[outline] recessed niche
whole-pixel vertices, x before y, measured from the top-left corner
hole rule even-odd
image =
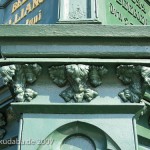
[[[97,21],[98,16],[97,1],[95,0],[59,0],[59,19],[60,23],[62,21],[69,21],[67,22],[74,21],[95,21],[93,22]]]

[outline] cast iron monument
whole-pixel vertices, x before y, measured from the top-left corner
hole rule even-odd
[[[0,41],[0,136],[1,140],[0,149],[5,150],[67,150],[71,149],[78,150],[146,150],[150,149],[150,54],[150,19],[150,0],[53,0],[0,0]]]

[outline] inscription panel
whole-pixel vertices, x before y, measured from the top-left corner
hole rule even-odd
[[[85,0],[81,2],[79,0],[75,1],[71,0],[6,0],[2,1],[2,0],[0,2],[0,24],[53,24],[59,22],[70,21],[68,22],[75,21],[80,21],[85,22],[89,21],[98,22],[107,25],[114,25],[150,25],[150,0],[106,0],[108,1],[100,0]]]
[[[4,8],[4,13],[3,24],[52,24],[57,22],[58,8],[58,1],[56,0],[13,0],[8,6]]]
[[[110,0],[106,2],[106,10],[107,20],[107,24],[114,24],[131,25],[150,25],[150,2],[149,4],[148,0],[114,0],[112,1]]]

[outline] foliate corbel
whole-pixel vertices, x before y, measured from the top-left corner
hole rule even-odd
[[[139,103],[141,100],[142,99],[146,99],[144,100],[150,101],[150,67],[141,66],[129,65],[121,65],[117,67],[117,75],[120,80],[126,85],[129,85],[128,88],[125,89],[118,94],[121,99],[125,102]]]
[[[3,66],[0,69],[0,74],[3,79],[5,85],[7,85],[11,87],[12,88],[15,95],[15,100],[19,102],[31,101],[32,99],[36,97],[38,93],[34,91],[31,89],[27,88],[28,84],[31,84],[35,82],[40,74],[41,74],[42,68],[37,64],[26,64],[22,65],[14,64],[13,65]]]
[[[60,87],[62,87],[66,85],[68,81],[69,85],[69,87],[65,90],[60,93],[60,96],[67,102],[73,100],[76,102],[83,102],[84,100],[88,102],[89,102],[99,95],[98,94],[96,91],[92,90],[88,84],[88,81],[92,86],[96,87],[100,85],[101,84],[102,76],[107,73],[107,69],[105,67],[101,66],[92,66],[81,64],[70,64],[72,65],[60,66],[53,66],[49,68],[49,74],[54,83]],[[97,82],[99,83],[96,83]]]

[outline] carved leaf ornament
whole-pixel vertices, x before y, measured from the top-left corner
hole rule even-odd
[[[71,64],[69,65],[53,66],[49,68],[49,75],[52,80],[57,86],[62,87],[66,86],[68,83],[69,87],[60,93],[60,96],[67,102],[73,100],[76,102],[81,102],[85,101],[89,102],[99,95],[99,94],[90,87],[99,87],[102,83],[102,77],[109,71],[103,66],[99,66],[79,64]],[[129,86],[125,89],[119,92],[118,96],[125,102],[139,103],[143,99],[150,101],[150,67],[143,66],[127,65],[121,65],[117,67],[117,76],[122,83]],[[36,97],[38,93],[27,87],[29,84],[33,84],[37,79],[41,73],[42,69],[41,66],[35,63],[36,64],[27,64],[21,65],[17,64],[5,66],[0,67],[0,75],[3,79],[4,84],[9,86],[13,88],[14,94],[16,95],[15,100],[21,102],[30,101]]]
[[[49,68],[49,74],[54,83],[60,87],[62,87],[66,85],[68,82],[69,86],[67,89],[60,93],[60,96],[67,102],[73,100],[76,102],[83,102],[84,100],[88,102],[89,102],[99,95],[98,94],[96,91],[92,90],[88,84],[89,83],[92,85],[90,86],[96,87],[102,84],[102,76],[106,74],[107,73],[107,69],[105,67],[101,66],[92,66],[80,64],[70,64],[72,65],[60,66],[53,66]]]
[[[121,99],[125,102],[139,103],[143,97],[144,99],[146,98],[149,102],[150,100],[150,68],[148,67],[143,66],[125,65],[121,65],[117,67],[117,75],[120,80],[126,85],[129,85],[129,87],[125,89],[118,94]]]
[[[37,96],[37,92],[36,92],[31,89],[27,88],[27,85],[30,84],[34,83],[37,79],[37,78],[40,74],[42,70],[41,66],[40,66],[37,64],[28,64],[20,65],[16,64],[14,65],[2,66],[0,69],[0,74],[3,79],[4,84],[12,87],[15,95],[16,95],[15,100],[19,102],[30,101]]]

